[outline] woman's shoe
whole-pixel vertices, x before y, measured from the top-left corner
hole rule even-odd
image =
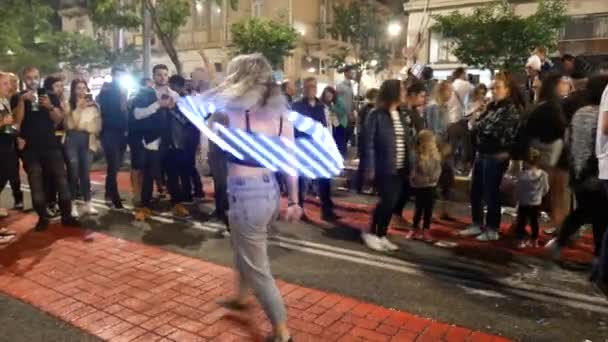
[[[486,242],[499,240],[499,235],[497,231],[491,230],[486,230],[485,232],[478,236],[477,236],[476,240]]]
[[[241,302],[235,299],[230,299],[226,300],[222,300],[217,302],[217,304],[227,309],[235,311],[245,311],[249,309],[250,309],[250,305]]]
[[[380,237],[380,241],[383,246],[389,251],[397,251],[399,250],[399,246],[390,241],[386,236],[381,238]]]
[[[386,247],[383,244],[378,236],[368,233],[362,233],[361,237],[366,246],[371,249],[377,251],[382,252],[387,251]]]

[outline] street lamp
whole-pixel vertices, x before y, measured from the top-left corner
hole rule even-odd
[[[394,23],[390,23],[388,27],[388,34],[393,37],[394,37],[398,36],[401,32],[402,28],[401,24],[397,22],[392,22]]]

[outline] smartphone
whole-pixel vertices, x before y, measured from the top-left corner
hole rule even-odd
[[[47,95],[47,92],[45,88],[39,88],[38,87],[37,92],[38,97],[45,96]]]

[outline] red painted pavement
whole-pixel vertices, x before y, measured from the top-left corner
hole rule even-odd
[[[514,254],[520,254],[539,257],[543,256],[543,250],[530,248],[516,249],[513,239],[505,238],[495,242],[480,242],[472,238],[462,237],[455,235],[471,223],[469,218],[460,218],[455,222],[450,222],[437,220],[431,226],[431,234],[437,240],[457,242],[457,246],[453,248],[456,253],[501,263],[509,262]],[[338,199],[334,199],[337,214],[344,217],[339,221],[339,225],[363,231],[368,230],[373,206],[365,204],[354,203]],[[591,234],[587,234],[567,248],[562,249],[561,260],[590,264],[593,258],[593,238]],[[319,206],[307,204],[305,210],[308,216],[317,224],[329,229],[335,226],[321,220]],[[130,191],[130,181],[128,172],[120,172],[117,180],[121,191]],[[105,174],[101,172],[93,172],[91,178],[100,182],[105,182]],[[504,236],[513,236],[513,232],[509,231],[510,224],[503,224],[501,228]],[[206,181],[205,190],[209,197],[213,195],[212,181]],[[551,237],[544,234],[541,229],[540,239],[542,243],[546,243]],[[410,210],[405,210],[405,217],[411,221],[414,213]],[[391,228],[390,233],[394,235],[402,235],[406,233]],[[319,204],[317,200],[309,197],[308,202]]]
[[[55,226],[43,233],[29,231],[35,222],[34,215],[14,214],[2,223],[20,233],[18,240],[0,249],[0,291],[31,304],[104,340],[121,341],[251,341],[253,336],[241,325],[236,324],[227,311],[217,306],[216,301],[231,294],[233,286],[233,273],[229,268],[173,253],[161,249],[96,233],[94,242],[84,242],[81,230]],[[296,341],[491,341],[498,342],[506,339],[416,316],[405,312],[393,310],[339,295],[278,281],[288,309],[289,323]],[[260,308],[256,306],[252,313],[243,319],[252,321],[258,334],[265,335],[270,327]]]

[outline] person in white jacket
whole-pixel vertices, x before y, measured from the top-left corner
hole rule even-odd
[[[68,109],[68,114],[66,117],[66,125],[67,131],[65,141],[65,146],[72,172],[69,180],[72,198],[77,198],[79,194],[85,203],[82,212],[94,215],[98,213],[91,203],[90,167],[92,160],[92,152],[95,152],[97,148],[97,137],[101,129],[101,115],[98,107],[90,94],[86,81],[79,79],[72,80]]]

